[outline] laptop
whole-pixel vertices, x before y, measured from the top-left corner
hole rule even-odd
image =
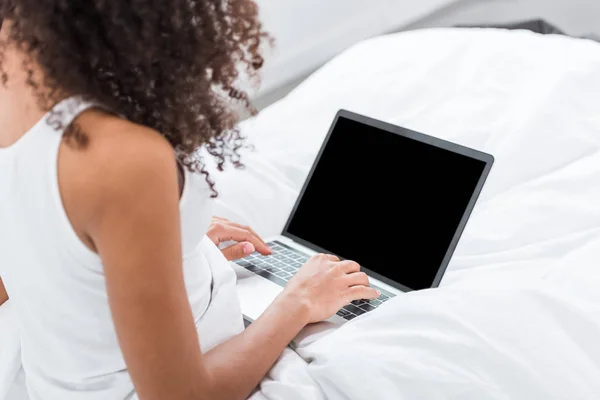
[[[281,235],[266,240],[274,253],[268,257],[256,253],[233,263],[238,279],[237,288],[244,317],[249,322],[256,320],[283,289],[299,268],[315,253],[326,253],[358,262],[369,277],[370,284],[381,292],[379,299],[353,301],[325,322],[306,328],[299,339],[336,328],[379,307],[394,297],[406,292],[438,287],[495,159],[489,154],[340,109],[335,118]]]

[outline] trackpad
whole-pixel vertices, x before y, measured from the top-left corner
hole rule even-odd
[[[256,320],[271,304],[279,294],[283,291],[282,287],[239,266],[233,266],[237,276],[237,283],[236,287],[241,306],[242,312],[245,317],[251,321]]]

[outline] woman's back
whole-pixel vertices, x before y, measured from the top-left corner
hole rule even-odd
[[[94,175],[74,178],[87,167],[75,165],[63,140],[63,130],[50,126],[59,117],[62,126],[67,127],[73,119],[94,105],[77,98],[69,98],[58,105],[12,146],[0,150],[0,273],[21,324],[22,336],[22,357],[29,393],[32,398],[80,399],[124,399],[133,394],[133,385],[120,349],[109,306],[104,270],[99,256],[85,245],[72,227],[70,215],[77,214],[77,204],[64,205],[61,190],[72,179],[83,179],[93,186]],[[203,350],[207,350],[241,331],[242,321],[233,286],[235,278],[221,254],[210,240],[203,240],[211,215],[210,190],[203,177],[187,173],[180,203],[185,285]],[[103,140],[93,141],[99,130],[97,121],[115,124],[131,124],[99,111],[89,111],[77,121],[84,126],[86,117],[94,122],[88,130],[92,146],[102,146]],[[216,313],[220,316],[218,323],[213,320]]]
[[[241,67],[252,79],[262,66],[261,43],[265,36],[254,0],[199,1],[171,0],[106,1],[102,0],[70,1],[0,0],[0,212],[0,303],[11,301],[22,328],[22,359],[30,396],[35,400],[126,399],[137,395],[145,400],[245,399],[273,365],[283,350],[306,324],[327,319],[352,300],[378,298],[358,264],[329,255],[315,255],[296,275],[268,309],[245,331],[235,290],[235,274],[225,261],[256,251],[268,256],[269,248],[250,228],[228,221],[211,223],[208,240],[203,238],[210,217],[209,199],[218,193],[198,149],[202,148],[215,159],[218,170],[228,163],[240,167],[239,149],[245,144],[235,126],[240,117],[231,101],[241,101],[253,113],[248,94],[237,86]],[[91,105],[63,99],[74,94],[103,106],[81,112]],[[181,199],[177,161],[187,172]],[[214,244],[232,240],[238,243],[220,251]],[[120,119],[97,108],[117,113]],[[58,102],[58,108],[43,118]]]

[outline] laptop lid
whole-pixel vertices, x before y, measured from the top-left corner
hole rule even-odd
[[[338,255],[341,259],[351,259],[359,263],[368,274],[403,291],[419,290],[438,286],[454,251],[494,161],[491,155],[340,109],[336,116],[284,229],[283,235],[316,251]]]

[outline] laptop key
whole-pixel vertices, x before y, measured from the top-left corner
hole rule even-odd
[[[367,303],[364,303],[359,306],[360,308],[368,312],[376,309],[377,308]]]
[[[345,306],[344,307],[345,310],[357,315],[360,315],[365,313],[367,311],[362,310],[362,309],[351,304],[349,304]]]
[[[251,265],[246,266],[245,268],[251,272],[258,273],[256,272],[261,271],[261,269],[255,266],[250,264]]]
[[[342,308],[342,309],[339,310],[336,314],[342,317],[344,317],[351,314],[350,312]]]
[[[344,318],[349,321],[355,318],[357,316],[353,314],[350,314],[344,317]]]
[[[251,263],[257,266],[264,266],[266,267],[270,265],[266,262],[261,260],[253,260]]]
[[[267,271],[261,270],[263,271],[258,271],[256,274],[273,282],[283,287],[288,283],[283,279],[272,274]]]
[[[270,256],[263,256],[256,252],[243,259],[239,260],[238,263],[250,271],[260,276],[270,280],[281,286],[285,286],[286,284],[309,257],[305,254],[295,249],[289,247],[278,242],[272,242],[268,243],[274,254]]]

